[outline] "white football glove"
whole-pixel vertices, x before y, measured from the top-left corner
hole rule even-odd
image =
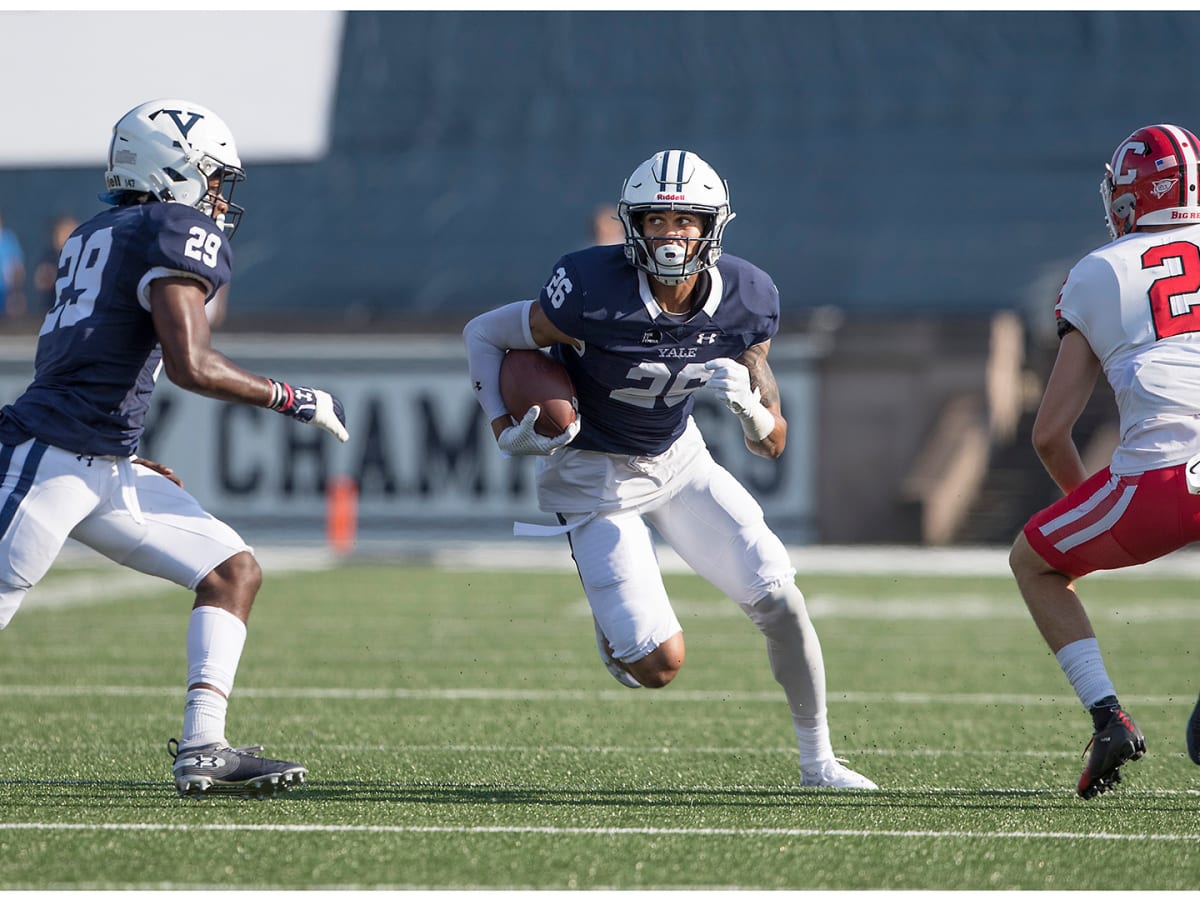
[[[718,358],[705,363],[705,369],[712,373],[705,386],[713,391],[730,410],[738,416],[746,437],[753,441],[761,441],[771,434],[777,424],[774,415],[761,403],[759,390],[750,386],[749,369],[731,358]]]
[[[497,440],[499,448],[506,454],[516,456],[526,456],[533,455],[548,456],[569,443],[576,437],[581,427],[579,416],[560,435],[550,438],[535,432],[535,424],[541,410],[539,406],[533,405],[527,412],[519,424],[509,426],[500,433]]]

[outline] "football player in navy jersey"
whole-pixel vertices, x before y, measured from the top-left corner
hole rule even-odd
[[[69,536],[123,565],[183,585],[197,593],[186,637],[188,676],[182,735],[168,742],[177,790],[184,796],[216,791],[266,796],[304,782],[304,766],[260,756],[261,747],[231,748],[225,736],[226,708],[246,636],[246,621],[262,579],[251,549],[231,527],[207,514],[166,468],[136,457],[155,380],[162,369],[177,386],[209,397],[269,408],[348,440],[342,403],[326,391],[290,385],[241,369],[211,346],[206,305],[231,277],[230,240],[244,211],[232,202],[232,186],[245,177],[231,132],[213,112],[188,100],[164,99],[138,105],[114,125],[102,199],[112,206],[75,229],[60,252],[55,303],[40,328],[33,381],[22,395],[0,410],[0,629],[9,623],[27,593],[46,573]]]
[[[732,217],[726,183],[695,153],[669,149],[642,163],[624,183],[617,211],[625,232],[624,245],[592,247],[560,257],[538,299],[507,304],[472,319],[464,330],[472,382],[503,453],[535,456],[540,509],[556,514],[562,526],[543,533],[566,533],[593,614],[598,651],[610,673],[624,686],[662,688],[672,681],[685,661],[684,637],[663,585],[650,532],[650,526],[698,573],[731,597],[765,635],[770,668],[786,694],[798,740],[802,786],[875,789],[874,783],[835,760],[827,725],[823,657],[784,545],[765,523],[762,510],[751,494],[712,458],[691,415],[696,390],[712,390],[740,420],[750,452],[776,459],[784,450],[787,428],[767,354],[779,323],[779,294],[770,276],[745,260],[722,254],[722,235]],[[538,407],[514,423],[499,392],[499,369],[508,348],[544,348],[567,367],[579,398],[579,416],[570,428],[552,439],[534,431]]]

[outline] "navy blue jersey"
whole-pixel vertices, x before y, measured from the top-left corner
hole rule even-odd
[[[72,452],[94,455],[133,456],[141,436],[162,354],[149,309],[149,285],[157,277],[196,275],[208,286],[207,300],[230,278],[232,257],[228,243],[217,224],[196,209],[175,203],[149,203],[108,209],[77,228],[65,244],[59,260],[55,305],[47,314],[38,337],[34,380],[18,399],[0,410],[0,442],[13,445],[33,437]]]
[[[704,362],[721,357],[738,358],[750,347],[770,339],[778,331],[779,301],[777,288],[766,273],[740,258],[722,255],[717,266],[702,273],[697,288],[705,299],[701,307],[683,319],[666,314],[652,297],[646,275],[628,263],[621,245],[589,248],[561,257],[538,301],[553,325],[585,344],[582,352],[557,344],[551,352],[569,369],[579,402],[582,430],[570,446],[580,449],[635,455],[655,455],[664,451],[682,434],[694,404],[692,394],[708,381]]]

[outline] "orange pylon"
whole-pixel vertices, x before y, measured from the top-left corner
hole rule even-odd
[[[358,488],[356,482],[348,476],[335,476],[328,481],[326,493],[327,505],[327,542],[331,550],[337,555],[346,555],[352,552],[356,542],[357,522]]]

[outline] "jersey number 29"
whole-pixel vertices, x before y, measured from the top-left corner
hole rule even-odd
[[[111,227],[92,232],[85,245],[82,236],[74,235],[66,242],[60,255],[59,266],[60,277],[55,281],[56,305],[48,312],[39,332],[40,336],[57,328],[74,325],[92,315],[96,298],[100,291],[103,271],[111,250],[112,240]]]

